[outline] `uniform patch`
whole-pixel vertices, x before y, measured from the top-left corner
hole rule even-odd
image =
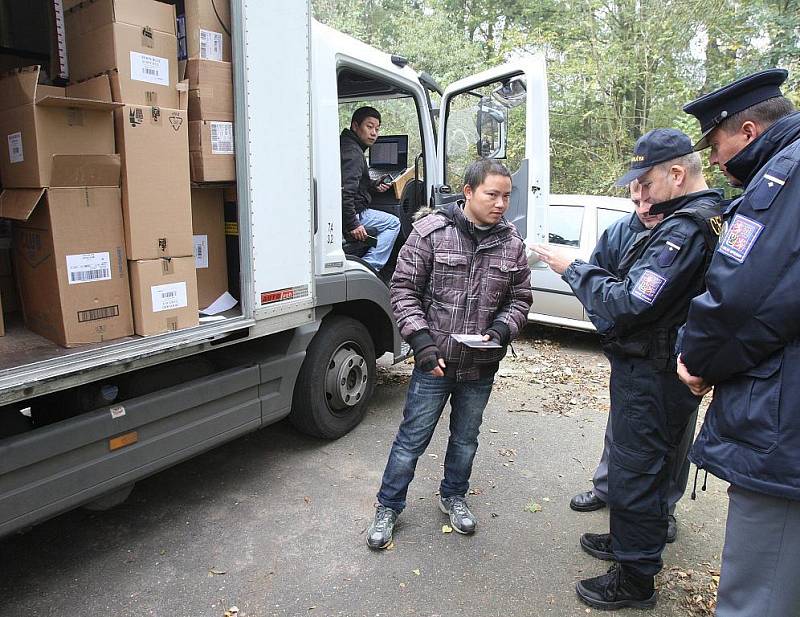
[[[649,269],[644,271],[632,292],[632,295],[650,304],[652,304],[668,280]]]
[[[729,256],[738,262],[743,263],[751,250],[760,234],[764,228],[762,224],[739,214],[736,214],[730,224],[719,246],[719,252]]]

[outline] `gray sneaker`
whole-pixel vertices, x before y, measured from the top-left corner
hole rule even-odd
[[[382,505],[377,505],[374,519],[368,530],[366,542],[369,548],[376,549],[383,549],[387,547],[392,543],[393,531],[398,515],[398,513],[391,509]]]
[[[448,498],[440,497],[439,504],[440,510],[449,516],[450,522],[453,529],[459,533],[467,535],[473,534],[476,530],[477,522],[476,518],[469,509],[463,496],[453,496]]]

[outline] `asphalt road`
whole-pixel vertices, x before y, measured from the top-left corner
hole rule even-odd
[[[587,487],[601,449],[607,409],[607,366],[593,336],[532,329],[516,347],[519,358],[504,361],[482,427],[481,443],[473,473],[471,504],[480,521],[478,531],[472,538],[441,531],[446,519],[435,503],[447,436],[446,422],[441,422],[427,454],[421,458],[391,551],[373,552],[365,547],[365,534],[386,457],[401,414],[409,365],[383,368],[371,412],[356,430],[336,442],[318,441],[296,433],[286,422],[267,428],[139,483],[125,504],[103,513],[76,510],[0,542],[0,615],[16,617],[99,615],[220,617],[234,604],[242,617],[277,617],[302,615],[468,617],[576,616],[592,613],[575,598],[574,581],[604,572],[607,566],[580,551],[577,540],[583,531],[607,531],[606,511],[578,515],[568,508],[569,497]],[[659,604],[650,616],[707,615],[723,538],[727,502],[724,483],[709,477],[708,489],[693,502],[687,496],[678,506],[679,540],[666,549]]]

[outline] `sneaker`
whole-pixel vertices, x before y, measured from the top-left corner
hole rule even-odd
[[[589,554],[599,559],[603,560],[614,561],[614,555],[611,546],[611,538],[609,533],[603,534],[584,533],[580,538],[580,544],[583,550]]]
[[[590,489],[574,496],[570,502],[570,508],[579,512],[588,512],[598,510],[606,507],[606,502],[597,495]]]
[[[592,607],[602,610],[615,610],[628,607],[644,609],[652,608],[656,605],[657,593],[654,588],[654,576],[642,576],[631,573],[615,562],[605,575],[579,581],[576,585],[576,591],[580,600]]]
[[[478,522],[469,509],[463,496],[454,496],[452,497],[440,497],[439,504],[440,510],[449,516],[451,525],[455,531],[462,534],[469,535],[474,533]]]
[[[677,523],[676,519],[674,515],[668,515],[668,524],[666,540],[667,543],[674,543],[677,538]]]
[[[392,509],[379,504],[376,508],[374,519],[367,532],[367,545],[373,549],[383,549],[389,546],[392,541],[393,531],[398,515],[399,514]]]

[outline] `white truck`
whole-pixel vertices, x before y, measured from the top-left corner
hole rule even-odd
[[[482,155],[504,159],[514,173],[514,191],[508,216],[530,241],[546,242],[546,211],[549,182],[548,98],[543,58],[529,55],[453,84],[442,93],[430,77],[413,71],[402,57],[377,50],[312,20],[310,3],[232,0],[232,20],[241,297],[238,311],[197,327],[149,337],[136,337],[69,350],[32,342],[23,335],[0,338],[0,536],[81,505],[107,506],[124,498],[137,480],[288,416],[297,427],[319,437],[334,438],[354,428],[363,419],[375,386],[376,358],[386,353],[403,358],[402,343],[392,318],[387,285],[359,260],[346,256],[342,249],[339,134],[356,105],[371,104],[383,112],[382,134],[407,142],[406,160],[390,160],[398,154],[389,137],[381,156],[407,169],[403,193],[388,192],[374,205],[399,214],[406,235],[415,209],[455,199],[466,163]]]

